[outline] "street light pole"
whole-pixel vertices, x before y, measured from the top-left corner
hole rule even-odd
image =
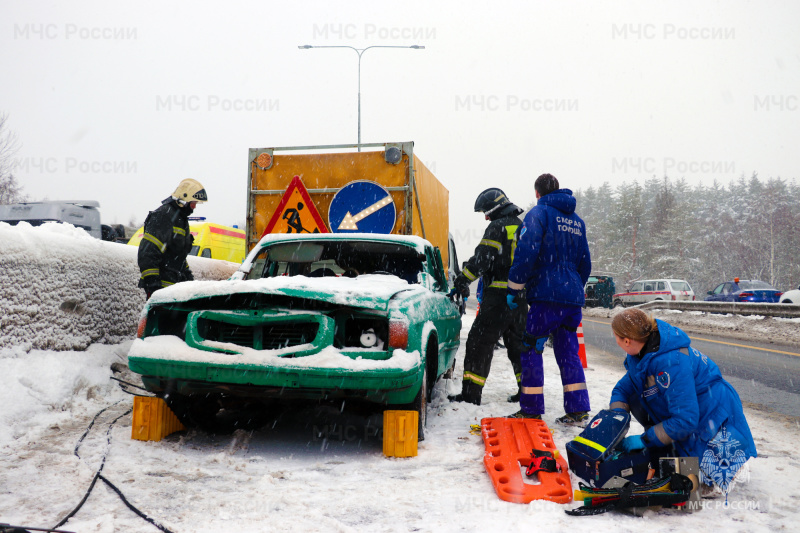
[[[327,46],[301,45],[300,44],[299,49],[324,48],[348,48],[354,50],[358,56],[358,151],[361,152],[361,84],[360,86],[361,57],[366,50],[374,48],[395,48],[418,49],[423,49],[426,47],[421,45],[401,46],[377,45],[371,46],[361,49],[346,45],[331,45]]]

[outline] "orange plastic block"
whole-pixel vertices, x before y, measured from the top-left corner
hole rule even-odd
[[[148,441],[158,441],[172,433],[185,429],[184,426],[161,398],[153,397],[135,396],[133,404],[132,429],[132,439]]]
[[[418,450],[418,418],[419,414],[417,411],[395,410],[384,411],[383,422],[383,453],[388,457],[412,457],[417,456]]]
[[[529,503],[534,500],[547,500],[559,503],[568,503],[572,501],[572,490],[567,461],[558,452],[547,424],[543,420],[506,418],[483,418],[481,422],[481,430],[485,446],[484,464],[499,498],[505,501],[516,503]],[[528,467],[531,460],[531,452],[533,448],[552,452],[561,468],[561,472],[540,472],[529,479],[521,469]]]

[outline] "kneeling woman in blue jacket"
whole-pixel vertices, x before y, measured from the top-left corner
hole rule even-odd
[[[663,321],[654,319],[640,309],[628,309],[616,315],[612,321],[612,328],[618,345],[628,354],[625,362],[626,374],[612,390],[610,409],[621,408],[629,411],[647,429],[643,434],[626,437],[622,443],[626,451],[673,446],[679,456],[694,456],[699,458],[702,479],[706,485],[717,484],[725,493],[738,470],[749,458],[758,456],[737,392],[722,376],[717,365],[710,359],[690,346],[690,339],[683,331]]]

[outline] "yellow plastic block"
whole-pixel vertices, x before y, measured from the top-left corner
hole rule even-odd
[[[412,457],[417,456],[418,451],[417,447],[418,443],[418,417],[419,415],[417,411],[389,410],[384,411],[383,426],[383,453],[388,457]]]
[[[135,396],[133,404],[132,439],[147,441],[158,441],[170,434],[185,428],[175,415],[161,398],[153,397]]]

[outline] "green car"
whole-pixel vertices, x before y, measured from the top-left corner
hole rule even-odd
[[[427,400],[437,379],[454,366],[461,328],[459,306],[448,297],[448,280],[439,251],[426,240],[412,236],[340,233],[303,235],[272,234],[264,237],[229,281],[190,281],[157,291],[143,308],[137,336],[128,354],[129,368],[140,375],[147,390],[163,398],[184,424],[214,431],[228,431],[238,427],[255,427],[266,421],[278,400],[322,400],[361,399],[390,409],[412,409],[419,412],[419,439],[423,438]]]

